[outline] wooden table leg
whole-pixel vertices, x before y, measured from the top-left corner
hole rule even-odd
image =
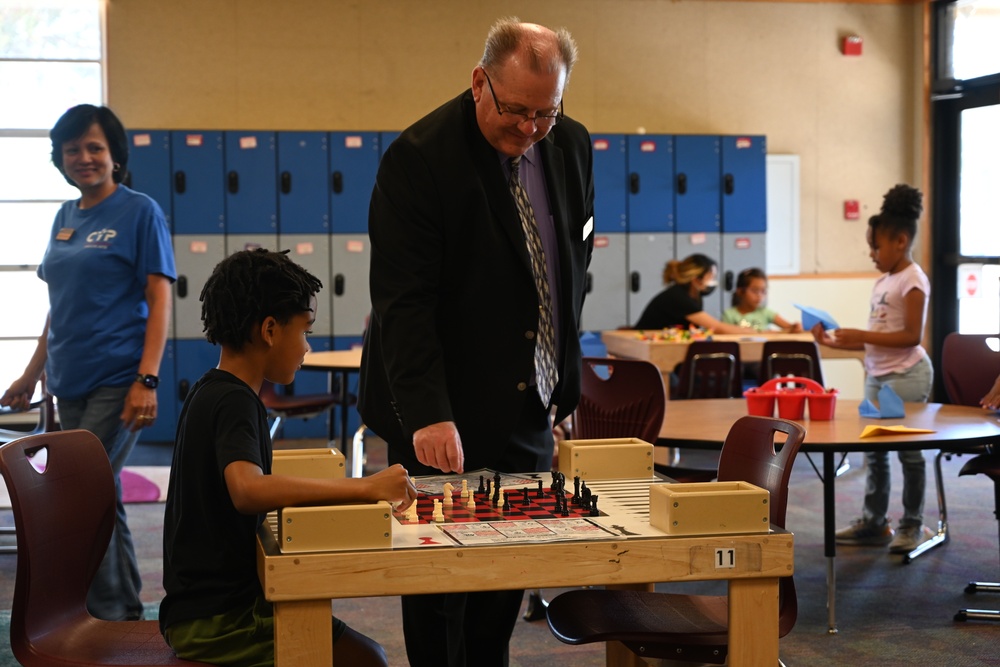
[[[283,601],[274,603],[275,667],[327,667],[332,665],[332,619],[331,604],[329,600]]]
[[[731,667],[748,667],[756,665],[777,665],[779,660],[778,641],[778,618],[779,602],[778,579],[774,578],[758,579],[734,579],[729,581],[729,648],[727,665]]]

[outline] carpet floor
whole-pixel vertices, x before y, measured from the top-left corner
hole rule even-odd
[[[1000,608],[1000,595],[967,595],[962,591],[969,579],[995,580],[1000,578],[997,518],[993,514],[993,484],[983,476],[957,478],[957,471],[969,457],[957,457],[944,462],[951,541],[906,565],[882,548],[859,547],[839,548],[836,560],[837,584],[836,608],[839,633],[827,633],[826,566],[822,542],[822,486],[805,455],[799,455],[791,480],[787,524],[795,534],[796,583],[799,603],[798,623],[781,644],[781,657],[788,666],[820,667],[845,665],[1000,666],[1000,625],[986,622],[955,623],[952,618],[959,609],[970,607]],[[561,644],[551,636],[545,622],[518,622],[511,648],[511,667],[566,665],[593,667],[604,664],[603,645],[576,647]],[[407,665],[400,627],[398,597],[334,600],[333,611],[358,630],[383,643],[393,667]],[[130,504],[127,509],[144,583],[142,599],[154,608],[163,595],[160,579],[163,504]],[[852,455],[853,469],[837,480],[838,525],[853,519],[860,510],[865,476],[860,455]],[[16,556],[0,555],[0,607],[10,608]],[[928,524],[936,526],[937,504],[933,489],[932,456],[928,453],[928,489],[925,513]],[[661,585],[662,590],[693,592],[722,592],[717,584]],[[894,489],[889,513],[894,518],[900,516],[899,496],[900,470],[893,460]],[[0,667],[15,665],[9,653],[7,628],[0,627]],[[686,453],[685,463],[695,466],[705,454]],[[378,465],[379,452],[369,448],[369,464]],[[0,511],[0,525],[10,523],[9,511]],[[544,594],[549,599],[561,591],[547,589]],[[9,615],[0,614],[2,627]]]

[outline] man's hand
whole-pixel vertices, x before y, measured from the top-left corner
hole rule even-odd
[[[438,469],[446,473],[452,472],[457,473],[464,473],[464,454],[459,433],[454,422],[449,421],[432,424],[416,431],[413,436],[413,444],[415,453],[419,462]]]

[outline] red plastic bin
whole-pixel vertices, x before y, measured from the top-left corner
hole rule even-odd
[[[808,378],[790,376],[771,379],[759,387],[746,390],[743,394],[747,400],[748,411],[750,415],[772,416],[775,403],[780,418],[792,420],[802,420],[805,415],[806,404],[808,403],[810,419],[821,420],[832,420],[835,410],[836,390],[826,390],[818,383]],[[795,385],[790,388],[785,385]]]

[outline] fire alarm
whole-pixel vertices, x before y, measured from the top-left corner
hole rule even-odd
[[[858,200],[844,200],[844,218],[847,220],[856,220],[860,218],[860,208]]]
[[[862,53],[862,38],[857,35],[852,35],[843,37],[842,48],[843,55],[850,56],[860,56]]]

